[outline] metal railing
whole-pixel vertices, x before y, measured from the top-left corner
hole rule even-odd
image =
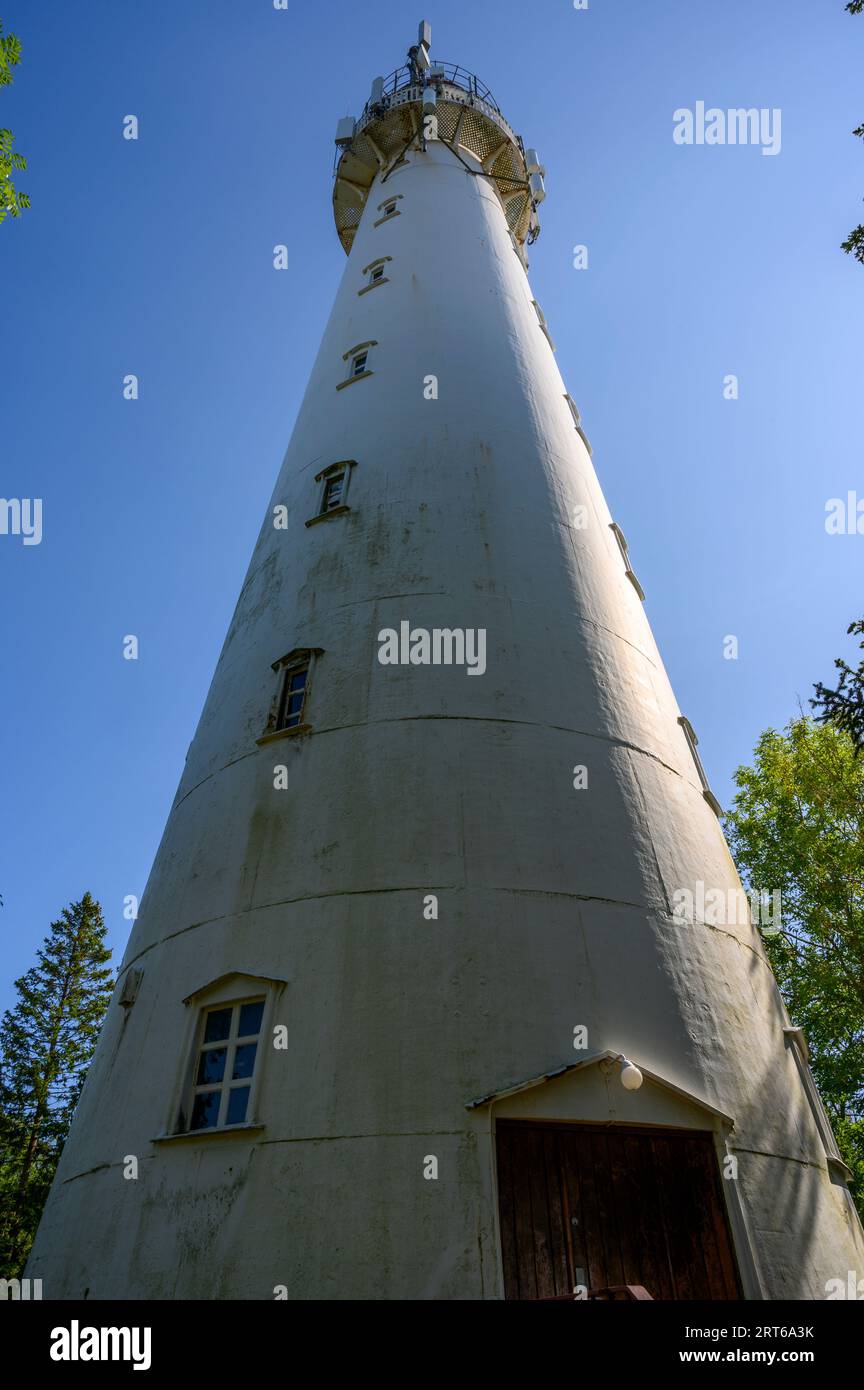
[[[433,62],[431,70],[443,73],[443,80],[448,83],[457,87],[490,106],[500,116],[501,112],[489,88],[472,73],[457,64],[437,60]],[[418,85],[425,75],[408,65],[397,69],[385,79],[380,103],[367,102],[360,118],[361,123],[381,103],[386,105],[393,96],[404,88]]]

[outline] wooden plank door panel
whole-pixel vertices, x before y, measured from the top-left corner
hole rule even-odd
[[[498,1181],[502,1254],[506,1299],[537,1300],[566,1296],[581,1282],[593,1289],[624,1285],[644,1285],[653,1299],[737,1300],[741,1295],[712,1135],[708,1133],[631,1127],[502,1121],[497,1126]]]

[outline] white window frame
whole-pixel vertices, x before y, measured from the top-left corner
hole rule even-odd
[[[624,535],[620,527],[616,522],[611,522],[610,527],[614,535],[624,562],[626,576],[631,583],[641,601],[645,601],[645,594],[631,566],[628,546]]]
[[[564,398],[570,411],[576,430],[579,435],[590,456],[594,456],[592,446],[588,438],[581,421],[581,415],[575,402],[569,393],[565,391]]]
[[[405,196],[400,193],[389,196],[379,204],[376,210],[381,214],[373,224],[376,228],[385,222],[401,215],[401,210],[394,205]]]
[[[366,282],[357,293],[362,296],[370,290],[390,282],[390,276],[386,273],[388,264],[393,260],[390,255],[377,258],[368,264],[361,272],[366,278]]]
[[[340,460],[329,465],[317,473],[314,480],[319,486],[316,514],[304,523],[307,528],[329,518],[343,515],[350,510],[347,500],[353,470],[356,466],[356,460]],[[342,475],[343,480],[341,500],[337,506],[325,510],[328,487],[332,478]]]
[[[719,819],[723,813],[719,802],[711,790],[697,750],[698,739],[690,722],[685,716],[679,716],[677,721],[684,733],[702,788],[703,797]]]
[[[183,1063],[178,1072],[163,1133],[154,1137],[153,1143],[203,1141],[221,1135],[265,1128],[259,1110],[262,1083],[268,1064],[269,1046],[279,1000],[289,981],[231,970],[184,998],[183,1003],[189,1011],[182,1052]],[[242,1123],[193,1130],[189,1128],[192,1115],[192,1101],[205,1025],[204,1016],[211,1011],[261,1000],[264,1005],[256,1055],[245,1119]]]
[[[301,658],[283,666],[281,670],[281,679],[276,720],[276,732],[290,732],[305,726],[305,713],[310,691],[311,660]],[[300,706],[296,714],[288,714],[288,706],[292,698],[296,698],[299,694],[301,698]],[[302,674],[306,676],[303,685],[297,690],[291,691],[291,679]]]
[[[266,997],[263,993],[229,1003],[206,1004],[200,1008],[189,1092],[187,1122],[188,1132],[196,1134],[210,1130],[242,1127],[251,1121],[250,1109],[252,1102],[253,1086],[260,1063]],[[217,1083],[199,1083],[197,1077],[200,1060],[205,1052],[216,1051],[223,1048],[227,1051],[223,1079]],[[198,1095],[216,1092],[220,1093],[216,1125],[192,1128],[195,1101]],[[228,1038],[207,1043],[204,1039],[209,1014],[231,1010],[231,1018]],[[231,1079],[231,1074],[237,1049],[253,1042],[257,1045],[252,1074],[245,1078]],[[238,1031],[242,1007],[255,1003],[262,1003],[261,1025],[257,1033],[240,1035]],[[249,1094],[243,1120],[230,1122],[227,1118],[232,1090],[248,1089]]]
[[[539,325],[547,340],[553,352],[557,351],[553,341],[542,309],[538,301],[532,298],[531,302],[536,312]]]
[[[369,365],[370,350],[378,346],[377,340],[369,340],[355,345],[343,354],[343,360],[348,366],[348,376],[336,385],[336,389],[340,390],[352,383],[367,378],[373,374]],[[357,365],[362,359],[362,366],[358,369]]]
[[[324,483],[319,514],[327,514],[343,505],[343,497],[346,475],[345,470],[337,470],[330,474]]]
[[[842,1177],[847,1182],[853,1175],[840,1154],[829,1118],[815,1082],[809,1063],[809,1051],[805,1034],[801,1028],[787,1027],[783,1031],[792,1051],[797,1069],[815,1122],[818,1130],[829,1168]]]
[[[317,670],[317,660],[323,653],[323,648],[294,649],[272,664],[271,669],[278,675],[264,732],[256,740],[257,744],[262,745],[277,739],[311,732],[313,726],[308,721],[307,713]],[[307,673],[300,721],[296,724],[280,727],[278,722],[284,707],[287,687],[291,673],[305,668]]]

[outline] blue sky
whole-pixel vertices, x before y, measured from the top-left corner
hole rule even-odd
[[[0,495],[44,499],[42,544],[0,535],[0,659],[2,663],[1,1008],[59,909],[88,889],[102,901],[117,962],[128,934],[122,899],[142,891],[344,262],[329,208],[336,118],[361,111],[373,77],[398,67],[424,13],[391,0],[273,8],[272,0],[6,1],[0,11],[25,48],[13,88],[0,90],[0,124],[12,127],[30,168],[18,178],[34,207],[0,228],[2,280]],[[475,70],[548,170],[541,236],[531,253],[531,281],[551,327],[563,375],[581,410],[610,507],[625,531],[661,652],[721,803],[763,728],[784,723],[841,652],[853,653],[844,628],[862,612],[862,536],[825,534],[825,501],[863,487],[860,352],[864,271],[837,248],[864,211],[864,145],[849,133],[864,117],[864,19],[844,14],[843,0],[595,1],[578,13],[569,0],[429,4],[434,56]],[[709,106],[782,109],[782,151],[772,158],[753,147],[675,145],[672,112],[702,100]],[[124,634],[139,635],[140,660],[122,660]],[[140,400],[123,401],[122,378],[140,376]],[[289,271],[273,270],[272,246],[289,246]],[[588,245],[589,269],[573,270],[573,245]],[[139,117],[139,140],[121,138],[126,114]],[[723,378],[738,375],[739,400],[723,400]],[[738,636],[739,659],[723,659],[725,635]]]

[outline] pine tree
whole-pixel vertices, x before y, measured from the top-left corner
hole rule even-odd
[[[820,682],[815,685],[816,698],[810,700],[810,705],[817,710],[817,719],[823,723],[830,722],[850,737],[858,753],[864,751],[864,658],[856,668],[852,668],[841,658],[837,658],[834,663],[840,674],[835,690]],[[846,634],[864,636],[864,620],[859,619],[850,623]],[[858,645],[864,652],[864,639]]]
[[[104,945],[105,929],[100,905],[86,892],[80,901],[64,909],[59,920],[52,923],[34,966],[15,982],[19,1002],[4,1014],[0,1033],[0,1278],[20,1275],[29,1252],[113,988],[113,971],[105,966],[112,952]]]

